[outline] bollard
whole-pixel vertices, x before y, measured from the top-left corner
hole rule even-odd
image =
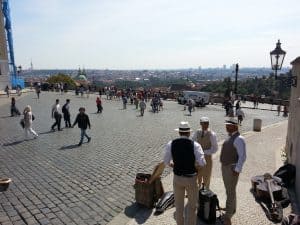
[[[254,119],[253,122],[253,131],[255,131],[260,132],[261,130],[262,124],[262,120],[260,119]]]

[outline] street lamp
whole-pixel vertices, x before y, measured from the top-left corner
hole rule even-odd
[[[297,76],[292,76],[291,72],[289,72],[287,77],[278,77],[277,74],[277,70],[281,70],[284,58],[285,58],[286,53],[285,51],[281,49],[281,44],[279,39],[276,45],[276,48],[272,51],[270,53],[271,62],[272,70],[275,70],[275,80],[279,80],[284,84],[290,86],[296,87],[297,85]]]
[[[17,73],[19,77],[20,75],[20,74],[22,71],[22,66],[21,65],[17,67]]]
[[[236,96],[237,93],[237,81],[239,68],[239,64],[236,64],[235,71],[235,81],[234,92]]]
[[[286,54],[286,52],[285,51],[281,49],[281,44],[279,39],[276,45],[276,48],[272,51],[270,53],[271,62],[272,70],[275,70],[275,79],[277,79],[277,70],[281,70],[284,58]]]

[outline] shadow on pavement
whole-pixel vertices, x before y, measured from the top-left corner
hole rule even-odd
[[[50,133],[54,133],[55,131],[50,130],[48,131],[47,131],[39,133],[39,135],[50,134]]]
[[[147,219],[151,216],[152,212],[153,209],[150,209],[142,206],[137,203],[133,203],[132,205],[126,207],[124,211],[125,215],[129,218],[134,218],[137,223],[140,224],[144,224]]]
[[[78,144],[73,144],[71,145],[63,146],[58,150],[63,150],[74,149],[78,147]]]
[[[13,117],[11,116],[1,116],[0,118],[3,119]]]
[[[16,141],[9,143],[4,143],[3,146],[13,146],[21,143],[25,141],[23,140],[19,140],[21,141]]]

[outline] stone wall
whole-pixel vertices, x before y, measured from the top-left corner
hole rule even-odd
[[[298,202],[300,202],[300,57],[296,58],[291,64],[293,65],[292,71],[292,75],[297,77],[298,83],[296,87],[291,87],[291,94],[289,112],[288,131],[287,135],[286,150],[289,164],[290,163],[296,166],[296,188],[295,186]]]

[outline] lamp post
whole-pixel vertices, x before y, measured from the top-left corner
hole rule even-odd
[[[22,66],[21,65],[17,67],[17,73],[19,77],[20,75],[20,74],[22,71]]]
[[[285,51],[281,49],[281,44],[279,39],[276,45],[276,48],[272,51],[270,52],[271,64],[272,70],[275,70],[275,80],[280,80],[283,84],[283,85],[296,87],[297,85],[297,76],[292,76],[291,72],[290,71],[287,75],[287,77],[278,77],[277,75],[277,71],[280,70],[281,70],[284,58],[285,58],[286,53]]]
[[[275,79],[277,79],[277,71],[280,70],[281,70],[284,58],[285,58],[286,53],[285,51],[281,49],[281,44],[279,39],[276,45],[276,48],[272,51],[270,52],[271,64],[272,70],[275,70]]]
[[[235,71],[235,80],[234,93],[236,96],[237,92],[237,80],[239,68],[239,64],[236,64]]]

